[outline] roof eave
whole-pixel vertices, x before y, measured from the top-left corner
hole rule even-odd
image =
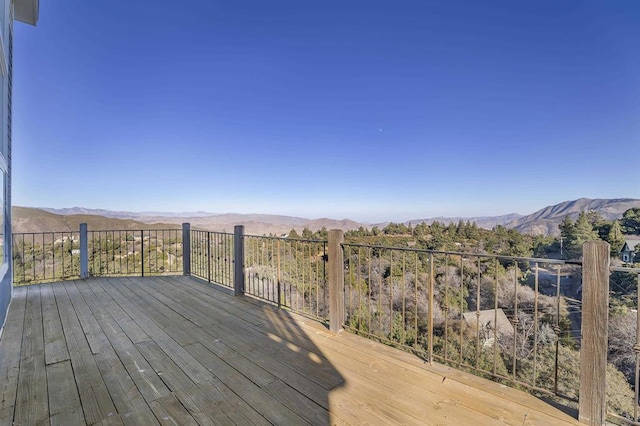
[[[39,0],[14,0],[14,18],[19,21],[25,23],[35,26],[38,20],[39,16]]]

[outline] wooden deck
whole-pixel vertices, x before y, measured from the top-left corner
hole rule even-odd
[[[572,417],[525,393],[438,365],[428,365],[415,356],[345,332],[335,337],[321,324],[245,297],[237,299],[205,283],[186,277],[156,277],[152,278],[101,278],[16,288],[0,346],[0,425],[153,424],[181,425],[234,424],[451,424],[485,424],[544,425],[579,424]]]

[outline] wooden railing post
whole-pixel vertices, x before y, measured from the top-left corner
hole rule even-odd
[[[79,231],[80,237],[80,279],[88,278],[89,274],[88,263],[88,229],[86,223],[81,223]]]
[[[330,332],[337,333],[341,331],[345,320],[344,293],[344,257],[342,245],[344,241],[344,235],[342,230],[333,229],[328,232],[328,270],[329,292],[329,308]]]
[[[579,421],[591,425],[605,425],[607,412],[606,405],[606,370],[607,366],[609,281],[610,245],[603,241],[588,241],[583,246],[582,287],[582,312],[581,335],[580,366]]]
[[[240,296],[244,294],[245,286],[244,263],[244,225],[238,225],[234,227],[234,296]]]
[[[191,255],[190,248],[191,248],[190,239],[191,234],[190,231],[190,223],[182,223],[182,240],[183,262],[183,275],[188,277],[191,273],[190,270],[191,262],[190,253]]]

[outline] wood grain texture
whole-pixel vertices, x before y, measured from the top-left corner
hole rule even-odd
[[[20,355],[22,348],[22,338],[24,330],[24,320],[26,309],[26,302],[27,288],[23,287],[14,289],[13,296],[8,315],[0,341],[0,425],[12,424],[13,420],[18,386],[18,381],[20,365]]]
[[[88,279],[17,289],[0,345],[0,391],[0,424],[11,424],[16,413],[31,424],[97,424],[102,425],[147,424],[179,425],[212,424],[264,425],[273,424],[475,424],[482,425],[505,424],[577,424],[576,420],[527,394],[446,367],[426,364],[412,355],[349,333],[334,334],[320,323],[248,297],[237,298],[197,279],[181,277],[115,278]],[[47,341],[51,342],[50,363],[45,364]],[[48,404],[40,403],[43,395]]]
[[[344,255],[341,245],[344,241],[344,235],[342,230],[331,229],[328,233],[328,271],[329,293],[329,304],[330,330],[335,333],[341,332],[345,321],[344,293]]]
[[[20,370],[18,382],[18,388],[14,418],[14,423],[21,424],[38,425],[47,423],[49,410],[45,364],[44,343],[40,290],[39,286],[28,287],[22,347],[20,362]]]
[[[583,245],[582,323],[581,328],[580,369],[579,421],[592,425],[606,425],[606,377],[608,338],[610,245],[603,241],[590,241]]]

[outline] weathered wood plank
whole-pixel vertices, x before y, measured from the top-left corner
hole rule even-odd
[[[416,386],[420,386],[424,383],[428,386],[444,386],[444,391],[450,399],[454,399],[457,393],[464,393],[470,397],[461,402],[479,400],[487,403],[470,404],[475,410],[498,421],[505,421],[517,423],[523,421],[524,417],[511,408],[513,403],[519,404],[525,409],[527,404],[535,404],[538,411],[529,413],[527,418],[531,421],[545,424],[571,420],[567,415],[540,401],[522,393],[486,380],[481,392],[465,382],[465,377],[471,377],[470,383],[482,379],[454,370],[446,377],[454,378],[443,383],[444,375],[427,372],[423,361],[412,355],[345,332],[338,338],[331,335],[323,326],[318,323],[291,313],[277,310],[258,302],[251,302],[257,305],[253,311],[265,310],[270,320],[263,322],[261,327],[254,328],[271,335],[280,334],[286,329],[285,335],[304,334],[293,339],[298,344],[314,352],[319,347],[325,348],[322,342],[315,339],[316,334],[335,342],[352,342],[343,346],[348,348],[350,355],[358,359],[361,355],[361,345],[372,348],[367,363],[382,367],[379,357],[386,358],[392,369],[387,376],[399,376]],[[210,287],[191,280],[189,285],[198,286],[215,295],[222,293],[210,290]],[[328,347],[330,354],[341,346]],[[430,380],[420,379],[425,373]],[[406,367],[416,368],[409,373]],[[309,337],[313,337],[314,342],[308,343]],[[299,327],[286,324],[295,322]],[[496,405],[496,401],[504,402]],[[242,309],[237,306],[232,309]],[[412,362],[406,364],[407,359]],[[418,393],[423,391],[415,389]]]
[[[109,307],[115,304],[112,298],[105,299],[105,292],[93,293],[92,288],[83,282],[76,282],[76,286],[87,302],[120,360],[145,400],[149,402],[168,395],[171,393],[143,356],[139,352],[130,338],[119,326],[117,322],[109,312]]]
[[[274,321],[273,317],[270,321],[265,321],[264,324],[270,324],[270,327],[267,327],[267,330],[269,330],[273,333],[277,333],[279,330],[283,330],[285,327],[290,333],[296,328],[291,326],[287,327],[285,325],[285,319],[292,323],[292,318],[287,318],[285,314],[280,317]],[[370,373],[370,369],[368,365],[363,365],[358,371],[358,373],[366,377]],[[380,382],[384,384],[386,382],[390,380],[393,381],[395,376],[389,375],[381,378]],[[293,339],[289,336],[289,340],[293,340],[300,343],[300,339],[297,338]],[[411,390],[419,393],[422,389],[409,389],[411,394]],[[374,360],[370,361],[379,367],[379,364]],[[309,353],[310,355],[316,353],[314,352],[318,350],[316,346],[315,351]],[[355,351],[354,354],[357,358],[358,351]],[[415,415],[419,416],[425,413],[418,413]],[[312,334],[317,330],[311,330]],[[312,342],[311,344],[313,347],[314,345]],[[309,340],[308,339],[301,339],[303,340]]]
[[[110,348],[110,345],[98,322],[93,314],[78,291],[74,281],[64,281],[63,285],[72,304],[80,325],[93,355],[98,354],[102,348],[106,350]]]
[[[180,426],[197,426],[198,424],[191,414],[186,409],[177,399],[173,394],[157,399],[149,404],[161,425]]]
[[[87,424],[193,424],[200,423],[247,424],[436,424],[577,424],[561,412],[522,392],[435,364],[429,365],[412,355],[348,333],[337,336],[315,321],[264,304],[248,297],[235,298],[189,277],[158,277],[154,278],[92,279],[40,287],[42,322],[53,304],[44,298],[52,289],[70,360],[46,365],[52,424],[83,424],[75,415],[87,416]],[[14,301],[0,346],[0,390],[11,399],[11,388],[1,380],[20,368],[8,355],[21,353],[27,290],[20,290]],[[106,394],[110,400],[112,411],[100,411],[98,399]],[[65,400],[66,394],[52,387],[71,389],[77,383],[78,393]],[[85,411],[74,413],[70,407],[77,406],[79,397]],[[145,379],[151,380],[163,393],[153,392]],[[12,317],[13,307],[23,306],[22,314]],[[7,345],[6,336],[18,335],[18,340]],[[0,403],[2,411],[12,406],[3,399]]]
[[[158,424],[149,407],[131,378],[127,373],[114,351],[103,350],[96,355],[96,361],[114,404],[125,424],[132,423],[135,418],[135,424],[155,425]]]
[[[262,387],[264,390],[275,399],[279,401],[305,420],[311,424],[330,424],[329,411],[324,408],[318,403],[304,395],[283,381],[278,379]],[[328,399],[328,392],[325,398]]]
[[[255,384],[240,374],[230,374],[226,377],[232,377],[232,380],[239,381],[240,384],[225,384],[238,393],[236,390],[240,386],[241,391],[249,393],[250,396],[254,394],[253,402],[262,403],[265,399],[270,402],[264,405],[263,409],[273,409],[275,406],[279,412],[260,413],[271,420],[278,421],[282,421],[287,418],[287,412],[290,421],[294,420],[300,422],[301,418],[292,413],[284,406],[259,389]],[[139,284],[127,286],[132,294],[126,299],[133,302],[141,300],[141,298],[136,299],[133,295],[143,295],[144,291]],[[161,314],[166,308],[162,304],[154,305],[153,309],[147,306],[147,314],[153,317]],[[186,332],[193,331],[197,332],[198,330],[191,330],[183,328],[184,326],[175,323],[176,332]],[[217,362],[217,369],[210,369],[216,375],[220,374],[221,363]],[[228,358],[233,359],[239,357],[241,354],[227,353]],[[252,371],[251,365],[244,365],[247,369],[242,371]],[[169,298],[163,298],[165,302],[169,303]],[[263,396],[259,397],[255,397],[256,392]],[[126,285],[126,281],[122,279],[121,283]],[[193,416],[197,418],[196,413],[192,412]],[[269,383],[274,379],[268,379]],[[146,309],[142,305],[141,309]],[[137,280],[131,280],[135,283]],[[217,361],[220,359],[215,357]]]
[[[73,374],[72,366],[70,361],[64,361],[53,364],[46,365],[50,413],[50,422],[51,426],[58,425],[62,426],[73,425],[84,425],[85,423],[81,404]]]
[[[249,380],[241,374],[230,375],[221,373],[220,380],[228,387],[245,401],[251,407],[271,422],[275,424],[297,424],[304,423],[303,419],[273,397],[266,391]],[[189,347],[190,351],[201,360],[205,363],[211,362],[212,369],[219,365],[215,356],[200,344],[196,344]]]
[[[286,325],[293,322],[291,317],[268,309],[264,312],[269,316],[270,320],[263,322],[263,326],[270,332],[272,338],[276,337],[274,333],[278,333],[278,331],[287,330],[288,341],[282,341],[282,343],[287,345],[289,349],[295,349],[298,355],[306,353],[292,343],[294,341],[308,348],[311,347],[306,357],[302,356],[302,359],[313,358],[318,351],[317,347],[306,338],[300,338],[305,332],[296,331],[296,326]],[[482,410],[483,405],[479,405],[481,415],[489,416],[484,420],[489,421],[489,417],[500,421],[510,417],[508,405],[505,405],[502,409],[494,410]],[[172,303],[173,295],[162,289],[155,282],[152,286],[153,290],[147,290],[156,294],[164,292],[168,296],[165,303]],[[358,373],[365,376],[369,375],[370,372],[367,365],[358,366],[356,363],[355,367]],[[392,372],[390,375],[379,377],[378,382],[384,384],[390,380],[393,382],[396,381]],[[426,392],[416,384],[409,383],[410,393]],[[269,352],[268,346],[261,344],[260,356],[263,360]],[[448,392],[450,402],[456,400],[454,392]],[[287,382],[292,386],[296,386],[295,379],[288,378]],[[311,367],[307,367],[308,371],[316,370],[315,365],[311,364]],[[322,396],[317,394],[314,399],[322,402]],[[438,377],[437,385],[441,385],[443,377]],[[510,419],[518,422],[523,419],[520,417]],[[247,354],[247,348],[238,351],[244,354]],[[379,366],[381,364],[374,359],[371,362]],[[318,357],[314,359],[316,363],[323,361]],[[425,412],[419,412],[415,414],[418,418]],[[359,352],[354,350],[353,355],[357,358]],[[252,341],[256,342],[256,338],[252,336]],[[218,326],[225,321],[217,322]],[[312,333],[317,331],[319,329],[313,329]],[[211,347],[210,342],[206,347]],[[250,334],[256,330],[249,331]],[[297,338],[292,336],[297,334]],[[454,382],[450,381],[447,385]],[[404,385],[403,381],[400,387]],[[490,399],[491,395],[486,397]]]
[[[185,328],[193,327],[193,323],[187,326],[173,323],[157,313],[167,307],[156,302],[151,304],[147,303],[143,300],[138,298],[136,294],[126,289],[125,285],[121,283],[118,289],[112,286],[112,291],[122,293],[120,296],[114,295],[121,304],[126,304],[131,311],[137,310],[141,313],[139,317],[145,324],[143,328],[147,334],[151,336],[156,344],[177,364],[181,367],[186,374],[196,383],[211,379],[211,374],[190,355],[174,338],[178,336],[187,336],[190,334],[182,332]],[[162,327],[158,326],[154,321],[161,323]],[[139,303],[137,307],[133,302]]]
[[[14,423],[21,424],[39,425],[49,421],[49,411],[44,352],[44,339],[40,292],[40,286],[30,286],[27,291],[26,309],[28,313],[25,317],[21,359],[14,419]]]
[[[219,408],[219,402],[225,398],[217,391],[211,392],[204,392],[199,386],[194,384],[193,386],[183,389],[178,389],[174,394],[176,397],[200,425],[234,425],[233,421]]]
[[[286,364],[263,353],[264,347],[251,346],[229,331],[221,332],[218,339],[207,334],[218,329],[222,321],[216,321],[215,324],[211,323],[204,329],[193,327],[189,329],[183,329],[182,332],[191,334],[195,337],[211,352],[224,361],[212,372],[221,378],[220,374],[225,374],[230,377],[228,371],[235,369],[233,375],[242,374],[253,382],[264,385],[270,383],[275,380],[274,373],[282,380],[314,399],[324,408],[328,408],[327,390],[323,388],[313,381],[317,372],[313,370],[306,370],[302,373],[297,371]],[[284,345],[281,339],[276,342],[270,340],[270,344]],[[158,312],[150,312],[149,315],[154,315]],[[226,364],[234,368],[225,368]],[[255,373],[259,373],[258,378]]]
[[[12,424],[15,407],[22,345],[25,313],[27,288],[25,287],[14,288],[13,297],[8,314],[0,342],[0,424]]]
[[[228,340],[221,335],[211,334],[215,331],[210,325],[212,324],[209,319],[206,324],[207,330],[192,326],[182,326],[174,331],[177,333],[190,335],[192,340],[196,342],[207,342],[207,347],[211,348],[220,358],[224,359],[238,371],[242,371],[247,374],[248,378],[259,385],[269,383],[275,379],[273,375],[258,366],[243,355],[243,352],[232,349],[223,343],[221,339]],[[174,310],[181,308],[172,303],[170,310],[168,306],[158,306],[152,311],[147,311],[150,316],[167,315],[170,322]],[[165,297],[164,301],[171,304],[170,299]],[[136,290],[141,292],[144,290]],[[145,293],[142,293],[143,298]]]
[[[609,285],[610,245],[603,241],[588,241],[583,246],[583,282],[580,363],[579,418],[581,422],[593,425],[605,425],[607,413],[606,402],[606,377],[608,346]]]
[[[134,344],[151,339],[131,317],[128,312],[123,309],[113,298],[110,293],[106,291],[99,283],[100,280],[83,280],[76,283],[83,283],[83,288],[89,288],[99,301],[102,310],[108,312],[122,330],[130,339]]]
[[[58,305],[65,337],[71,360],[75,379],[82,404],[85,421],[90,424],[99,422],[118,414],[104,382],[71,302],[63,285],[55,284],[52,287]]]
[[[85,297],[85,301],[90,295],[89,290],[94,296],[94,305],[100,308],[100,312],[108,312],[117,322],[119,326],[132,340],[135,343],[142,341],[150,340],[150,338],[135,322],[126,310],[121,308],[110,292],[106,291],[100,283],[102,280],[86,280],[82,281],[77,281],[76,284]],[[130,326],[125,326],[124,323],[131,324]],[[127,327],[132,327],[129,331]]]
[[[103,426],[124,426],[125,424],[120,416],[116,413],[114,413],[100,420],[96,425]]]
[[[149,407],[113,349],[107,337],[100,326],[98,321],[73,281],[65,282],[65,288],[91,347],[93,341],[93,351],[96,363],[113,402],[124,423],[152,425],[158,424]]]
[[[154,341],[145,341],[135,345],[136,347],[145,358],[165,384],[172,392],[182,388],[190,388],[195,384],[171,358],[165,353],[161,349]]]
[[[545,403],[525,394],[493,382],[485,381],[481,389],[474,387],[479,379],[475,376],[437,364],[429,365],[413,355],[350,333],[344,333],[337,337],[304,318],[290,314],[310,340],[330,354],[330,361],[341,371],[348,369],[386,386],[391,386],[400,394],[416,395],[422,398],[444,399],[454,401],[467,411],[475,412],[499,422],[518,424],[524,421],[522,411],[529,405],[534,404],[540,412],[534,411],[527,413],[527,420],[534,423],[549,424],[569,420],[568,416]],[[264,329],[274,331],[264,323]]]
[[[234,332],[234,325],[239,322],[230,318],[220,318],[214,322],[207,318],[205,330],[208,333],[215,333],[219,341],[233,345],[233,350],[246,357],[255,352],[256,358],[264,362],[268,358],[281,363],[286,367],[294,370],[303,375],[307,375],[310,370],[314,371],[313,379],[328,390],[342,383],[342,378],[326,361],[320,351],[316,350],[311,352],[297,345],[297,339],[291,338],[296,336],[291,335],[289,340],[279,338],[274,335],[268,336],[252,327],[244,328],[239,326],[236,328],[242,328],[242,333]],[[196,302],[190,304],[178,290],[169,285],[154,284],[148,295],[157,298],[172,309],[188,315],[187,311],[200,311],[199,313],[203,318],[207,309]],[[282,326],[280,330],[285,330],[289,325],[279,321],[277,325]],[[230,336],[236,337],[233,342],[228,341]],[[269,368],[265,368],[266,371],[272,371],[271,364]],[[140,292],[146,291],[140,287]]]
[[[218,407],[235,425],[252,425],[256,426],[261,425],[267,426],[271,424],[225,385],[217,379],[213,382],[206,381],[197,385],[207,395],[219,394],[222,398],[217,403]]]
[[[63,333],[60,317],[51,284],[44,284],[40,286],[42,303],[45,354],[46,365],[68,360],[70,359]]]
[[[109,291],[119,304],[128,312],[133,308],[133,312],[139,312],[142,314],[135,317],[136,321],[141,328],[151,337],[155,339],[163,334],[167,335],[165,329],[173,329],[178,327],[189,328],[197,325],[181,315],[175,312],[164,311],[165,315],[156,316],[152,318],[143,313],[145,310],[153,312],[156,308],[165,308],[154,298],[139,297],[137,293],[133,290],[140,285],[127,278],[113,279],[106,281],[100,281],[100,285],[106,285],[105,290]],[[197,342],[190,334],[175,333],[172,337],[179,345],[184,346]]]
[[[341,245],[344,241],[343,231],[338,229],[333,229],[328,232],[328,263],[327,267],[328,271],[330,330],[334,333],[341,332],[344,324],[344,317],[345,313],[344,304],[344,266],[343,251]]]

